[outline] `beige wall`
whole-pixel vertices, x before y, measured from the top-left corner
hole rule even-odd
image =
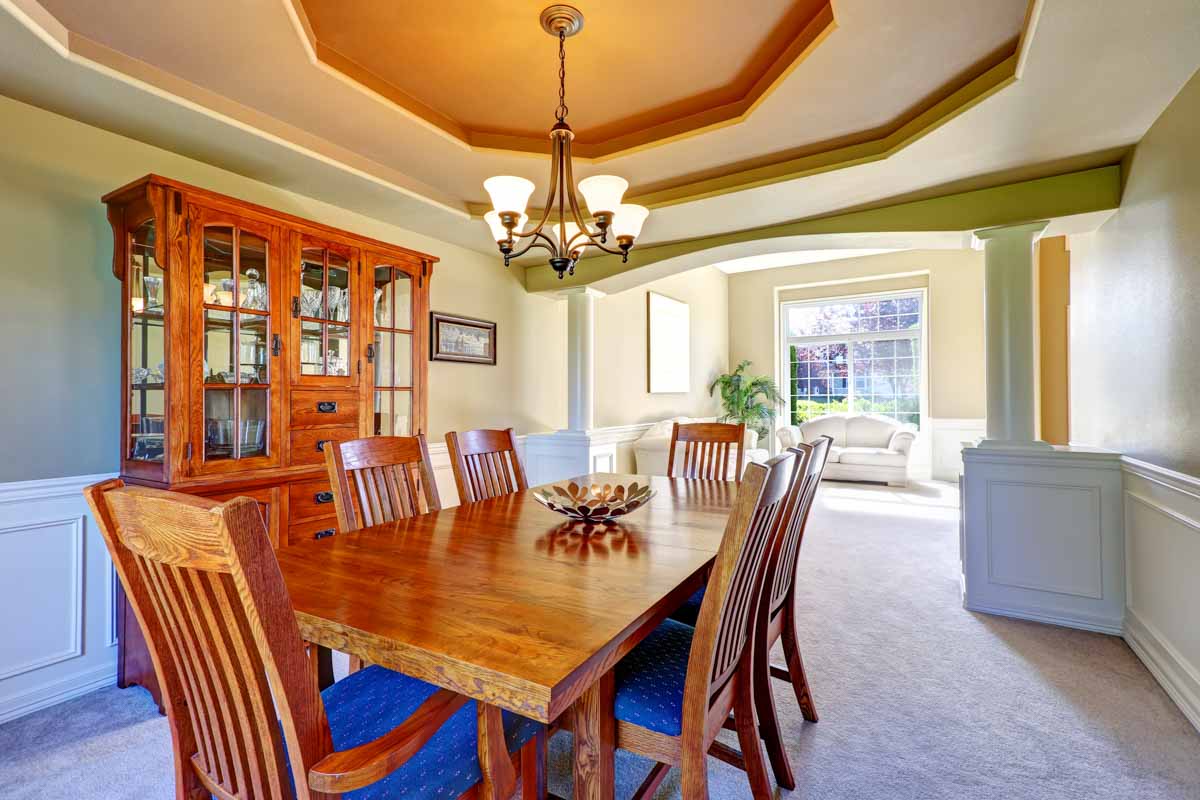
[[[712,267],[704,267],[601,298],[597,303],[595,367],[596,371],[595,418],[597,426],[604,427],[654,421],[678,415],[699,417],[716,416],[721,413],[719,401],[709,396],[708,387],[715,377],[728,369],[729,337],[728,276]],[[688,303],[690,308],[690,328],[691,388],[687,394],[650,394],[647,390],[647,294],[650,290]]]
[[[929,417],[980,420],[986,413],[983,355],[983,253],[969,250],[915,250],[814,264],[734,274],[729,277],[730,362],[751,359],[755,373],[776,374],[776,289],[824,282],[831,285],[786,290],[789,299],[837,296],[928,285],[929,369]]]
[[[1200,293],[1200,77],[1194,76],[1138,145],[1128,165],[1121,209],[1095,233],[1071,238],[1071,431],[1073,440],[1114,449],[1140,459],[1194,475],[1200,475]]]
[[[437,363],[431,364],[430,435],[437,441],[448,428],[485,425],[512,425],[522,432],[557,428],[565,424],[565,314],[559,302],[525,293],[517,270],[505,270],[499,259],[426,237],[402,227],[381,222],[1,97],[0,118],[4,120],[4,139],[0,149],[0,283],[4,288],[4,347],[0,349],[0,435],[5,457],[0,466],[0,482],[110,471],[117,469],[119,396],[119,283],[111,276],[111,235],[99,197],[103,193],[148,172],[155,172],[319,221],[439,256],[430,299],[434,309],[494,320],[498,323],[498,367]]]
[[[1200,605],[1200,535],[1195,521],[1200,517],[1200,288],[1200,74],[1195,75],[1150,129],[1126,164],[1124,193],[1119,211],[1095,233],[1071,237],[1070,319],[1071,437],[1077,442],[1109,448],[1155,466],[1127,468],[1124,476],[1125,570],[1126,598],[1125,637],[1198,729],[1200,717],[1200,634],[1195,611]]]

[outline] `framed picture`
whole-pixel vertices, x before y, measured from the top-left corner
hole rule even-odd
[[[649,393],[686,393],[690,391],[690,308],[687,303],[653,292],[647,292],[648,336],[647,356]]]
[[[442,313],[430,311],[431,329],[431,360],[435,360],[496,365],[496,323],[478,319]]]

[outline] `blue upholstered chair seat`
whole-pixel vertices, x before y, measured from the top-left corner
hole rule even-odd
[[[477,756],[477,718],[475,702],[471,701],[456,712],[417,754],[389,776],[369,786],[342,795],[345,800],[391,800],[395,798],[445,799],[453,800],[482,779]],[[371,666],[351,674],[322,692],[335,750],[344,750],[366,743],[388,732],[408,718],[438,687],[378,666]],[[503,715],[506,738],[510,752],[515,751],[532,737],[538,729],[538,723],[505,711]]]
[[[682,709],[688,662],[694,631],[692,627],[669,618],[651,633],[618,663],[615,672],[615,718],[667,735],[678,736],[682,730]]]
[[[694,627],[697,623],[700,610],[705,594],[705,587],[702,587],[686,600],[676,611],[671,614],[671,619],[681,622]]]

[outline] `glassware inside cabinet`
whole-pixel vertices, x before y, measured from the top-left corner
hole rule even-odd
[[[203,315],[204,461],[232,460],[268,455],[271,326],[268,281],[270,252],[266,237],[234,225],[209,225],[203,229]]]
[[[134,228],[130,235],[128,284],[129,298],[129,315],[128,362],[130,373],[130,401],[128,413],[128,458],[135,461],[163,462],[165,446],[166,377],[165,356],[165,304],[166,274],[156,259],[155,222],[150,220]]]
[[[293,300],[293,313],[300,318],[300,341],[299,372],[303,376],[350,377],[355,363],[351,351],[351,290],[350,281],[351,259],[341,253],[325,247],[308,246],[301,249],[299,294]]]
[[[375,435],[412,435],[413,346],[412,277],[404,270],[388,265],[375,266],[373,273],[374,293],[373,315],[374,331],[374,420],[373,427]]]

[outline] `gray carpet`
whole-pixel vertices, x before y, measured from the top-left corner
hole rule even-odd
[[[822,722],[804,724],[786,687],[777,683],[777,699],[799,787],[789,798],[865,800],[1071,800],[1200,798],[1200,738],[1121,639],[965,612],[961,607],[957,579],[957,512],[947,486],[931,484],[904,491],[825,483],[802,553],[803,648]],[[0,727],[0,797],[27,800],[160,799],[173,797],[167,727],[142,691],[100,691]],[[750,798],[743,774],[712,760],[710,772],[712,798]],[[562,735],[551,746],[551,789],[570,794],[570,741]],[[645,763],[624,755],[618,761],[618,797],[628,797],[644,774]],[[658,797],[679,797],[678,775],[673,771]]]

